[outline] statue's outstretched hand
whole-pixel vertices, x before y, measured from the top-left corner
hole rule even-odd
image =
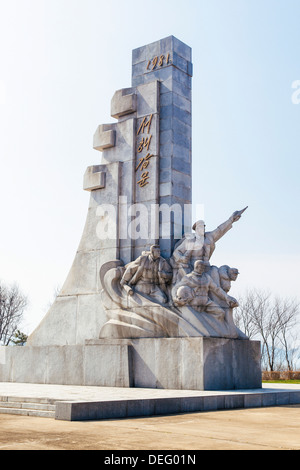
[[[232,218],[231,216],[233,222],[235,222],[239,220],[244,212],[245,212],[248,207],[248,206],[242,210],[238,211],[235,211],[232,216]]]
[[[239,211],[236,211],[232,216],[232,218],[233,222],[237,222],[241,217],[239,214]]]

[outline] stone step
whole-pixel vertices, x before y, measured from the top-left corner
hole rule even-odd
[[[0,407],[0,414],[10,414],[26,416],[31,416],[49,418],[55,418],[55,411],[40,410],[19,408]]]
[[[14,396],[0,396],[0,406],[1,406],[3,402],[9,402],[14,403],[12,402],[23,403],[31,403],[50,404],[55,405],[55,404],[57,400],[53,399],[38,397],[34,397]]]
[[[0,397],[0,414],[13,414],[27,416],[45,417],[50,418],[55,418],[55,408],[56,408],[54,400],[29,398],[24,397]]]
[[[46,411],[55,411],[56,406],[51,404],[36,403],[16,402],[1,402],[0,407],[3,408],[15,408],[28,409]]]

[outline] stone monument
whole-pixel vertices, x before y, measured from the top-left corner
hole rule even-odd
[[[172,36],[134,50],[132,56],[132,87],[116,91],[111,102],[111,115],[116,122],[99,125],[94,136],[94,149],[102,153],[101,161],[85,170],[83,188],[91,194],[85,228],[70,272],[55,302],[23,348],[0,348],[0,380],[16,382],[206,390],[261,388],[260,343],[248,339],[233,323],[233,309],[239,305],[229,294],[231,283],[237,279],[239,269],[226,265],[218,267],[211,264],[211,258],[218,242],[241,217],[247,208],[234,212],[232,216],[213,231],[208,232],[203,221],[197,221],[192,227],[191,212],[192,160],[191,151],[192,129],[191,99],[192,67],[191,48]]]

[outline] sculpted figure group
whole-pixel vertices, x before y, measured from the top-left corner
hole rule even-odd
[[[232,228],[233,223],[239,220],[242,214],[246,209],[236,212],[225,222],[212,232],[205,232],[205,225],[203,221],[199,221],[193,225],[194,234],[183,238],[176,246],[169,262],[160,256],[160,246],[152,245],[149,252],[144,252],[138,259],[127,265],[123,276],[120,282],[121,286],[127,290],[128,294],[132,295],[135,290],[151,298],[162,305],[168,304],[179,308],[187,305],[200,312],[205,311],[220,317],[224,316],[224,307],[234,308],[238,306],[237,300],[227,294],[231,286],[231,281],[235,281],[239,273],[237,269],[226,266],[219,268],[210,265],[210,259],[215,249],[215,243]]]
[[[137,259],[125,266],[120,262],[116,265],[109,265],[102,270],[102,284],[104,288],[104,302],[110,319],[103,329],[101,335],[121,337],[128,334],[136,336],[148,334],[151,327],[151,335],[163,335],[172,336],[174,321],[179,329],[180,321],[185,322],[181,327],[187,335],[194,333],[189,330],[191,324],[194,329],[195,334],[240,337],[240,332],[236,332],[232,317],[232,309],[238,306],[237,300],[229,295],[232,281],[236,281],[239,271],[226,265],[220,267],[212,266],[210,260],[218,240],[226,234],[247,208],[237,211],[225,222],[211,232],[206,232],[204,221],[197,221],[193,227],[194,233],[183,237],[176,245],[170,259],[166,260],[161,255],[160,247],[156,245],[151,246],[149,251],[143,252]]]

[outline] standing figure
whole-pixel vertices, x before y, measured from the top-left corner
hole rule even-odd
[[[238,221],[243,213],[248,207],[240,211],[236,211],[229,219],[214,230],[210,232],[205,232],[205,225],[204,221],[199,221],[194,224],[193,229],[196,233],[189,236],[185,236],[176,246],[171,258],[170,262],[174,270],[173,284],[177,282],[186,274],[190,273],[193,269],[195,261],[201,260],[207,263],[208,268],[210,265],[210,259],[215,249],[216,242],[226,234],[232,227],[234,222]]]

